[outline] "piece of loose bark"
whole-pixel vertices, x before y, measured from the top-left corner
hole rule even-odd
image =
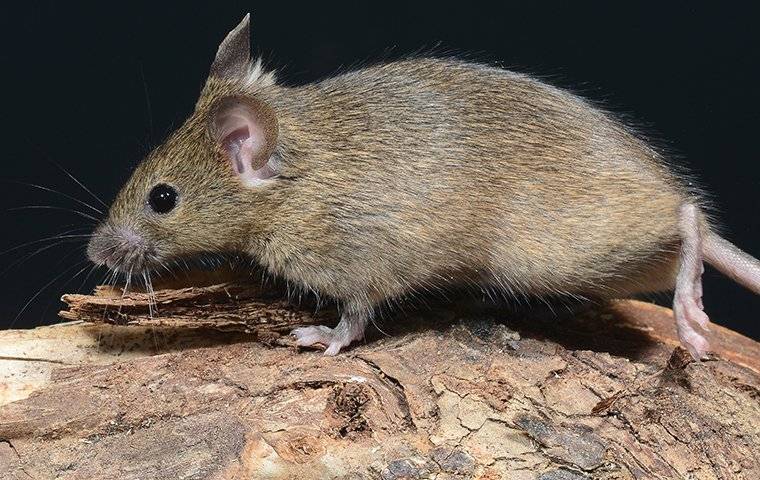
[[[332,309],[316,309],[312,303],[296,304],[285,299],[279,290],[272,291],[253,283],[226,283],[215,285],[158,290],[152,295],[142,292],[134,292],[123,294],[122,290],[111,287],[97,287],[93,295],[68,294],[61,299],[69,307],[59,313],[63,319],[120,325],[163,327],[206,328],[225,331],[242,331],[266,336],[287,331],[297,325],[331,322],[336,319]]]

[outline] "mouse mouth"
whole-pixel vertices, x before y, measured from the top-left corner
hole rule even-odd
[[[97,265],[106,267],[115,272],[131,274],[150,269],[160,264],[155,248],[142,236],[129,227],[116,227],[109,225],[103,225],[95,231],[88,245],[87,254],[90,260]]]

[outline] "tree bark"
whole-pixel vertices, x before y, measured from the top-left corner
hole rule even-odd
[[[149,306],[148,295],[100,288],[94,296],[66,295],[67,309],[60,315],[72,321],[51,327],[0,332],[0,479],[256,479],[260,478],[477,479],[691,478],[710,479],[760,479],[760,344],[715,325],[712,334],[713,355],[708,361],[694,362],[678,346],[670,310],[637,301],[619,301],[557,317],[537,310],[510,310],[457,303],[437,305],[385,318],[380,326],[388,335],[372,331],[367,341],[334,357],[293,347],[286,333],[295,325],[335,322],[335,308],[285,302],[278,290],[240,282],[156,291],[157,306]]]

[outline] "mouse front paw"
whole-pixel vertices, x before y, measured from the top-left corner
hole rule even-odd
[[[320,345],[326,347],[324,355],[329,356],[334,356],[338,354],[342,348],[346,347],[355,340],[349,336],[336,333],[336,329],[332,329],[325,326],[312,326],[294,329],[290,334],[296,339],[296,345],[304,347],[310,347]]]
[[[328,346],[332,340],[332,329],[325,326],[310,326],[293,329],[290,334],[296,341],[296,345],[304,347],[309,347],[319,345]]]
[[[331,328],[324,326],[313,326],[297,328],[290,333],[295,338],[297,346],[309,347],[317,345],[323,345],[326,349],[324,353],[327,356],[333,356],[338,354],[342,348],[346,347],[355,341],[363,338],[366,321],[361,318],[354,318],[344,316],[335,328]]]

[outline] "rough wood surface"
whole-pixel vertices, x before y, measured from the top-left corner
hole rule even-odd
[[[151,297],[143,293],[137,292],[124,295],[112,287],[97,287],[94,295],[65,295],[62,299],[69,308],[59,313],[63,319],[120,325],[185,328],[203,328],[226,331],[240,331],[268,337],[286,332],[295,325],[331,322],[336,320],[335,313],[328,309],[310,310],[303,305],[297,306],[255,284],[224,283],[209,286],[159,290]]]
[[[633,478],[760,479],[760,344],[715,325],[711,336],[716,353],[709,361],[694,363],[677,345],[670,310],[641,302],[623,301],[557,318],[537,312],[444,305],[383,321],[388,336],[373,332],[366,343],[330,359],[315,351],[297,351],[282,334],[296,324],[335,319],[329,306],[316,316],[312,305],[295,307],[249,285],[227,284],[157,292],[158,306],[151,319],[144,294],[123,295],[102,288],[96,296],[68,296],[69,309],[62,316],[83,320],[34,330],[0,332],[0,404],[0,479],[172,479],[339,478],[534,479]]]

